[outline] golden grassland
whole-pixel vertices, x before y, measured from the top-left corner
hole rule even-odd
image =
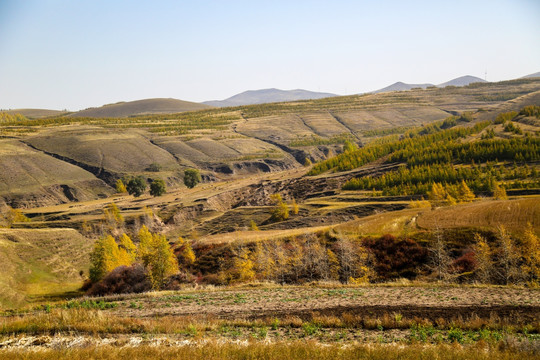
[[[514,351],[503,346],[499,349],[483,345],[465,347],[453,345],[411,345],[407,346],[393,345],[322,345],[307,341],[299,341],[291,343],[284,342],[272,344],[253,343],[239,344],[206,343],[198,346],[169,347],[163,346],[119,347],[107,346],[78,349],[27,351],[11,350],[1,351],[2,358],[8,360],[59,359],[73,360],[84,359],[108,360],[117,359],[202,359],[208,360],[219,359],[354,359],[388,360],[399,359],[481,360],[488,359],[510,360],[518,357],[523,360],[538,359],[538,355],[531,352],[520,352],[519,355]]]

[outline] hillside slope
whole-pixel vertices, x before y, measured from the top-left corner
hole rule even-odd
[[[33,149],[20,141],[14,140],[0,140],[0,191],[0,198],[14,207],[38,206],[45,204],[69,202],[75,200],[82,201],[106,196],[111,193],[111,189],[102,181],[89,172],[79,167],[60,160]]]
[[[10,307],[23,304],[36,297],[77,290],[82,280],[80,273],[88,274],[89,260],[89,254],[92,248],[92,241],[85,238],[73,229],[0,229],[0,289],[0,307]]]
[[[125,117],[148,114],[154,114],[175,113],[200,110],[210,108],[210,106],[203,104],[168,98],[157,98],[153,99],[146,99],[128,102],[120,102],[118,103],[105,105],[97,108],[90,108],[69,115],[75,117]]]

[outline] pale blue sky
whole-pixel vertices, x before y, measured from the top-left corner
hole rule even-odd
[[[170,97],[192,101],[223,99],[245,90],[275,87],[283,89],[304,89],[345,94],[359,93],[381,88],[397,81],[413,83],[440,83],[462,75],[486,76],[490,82],[509,79],[540,71],[540,0],[442,1],[314,1],[300,0],[248,1],[200,0],[196,1],[44,0],[0,0],[0,108],[46,108],[75,110],[108,103],[154,97]]]

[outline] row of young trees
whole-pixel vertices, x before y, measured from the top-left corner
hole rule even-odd
[[[15,124],[19,122],[28,120],[25,116],[19,113],[15,113],[13,114],[6,112],[0,112],[0,123],[15,123]]]
[[[433,164],[459,163],[463,164],[482,163],[489,161],[535,161],[540,160],[540,138],[528,136],[522,138],[502,139],[489,139],[478,141],[465,143],[454,141],[438,142],[434,144],[415,143],[408,147],[397,151],[390,156],[388,162],[405,162],[409,166]]]
[[[536,168],[523,165],[511,167],[507,166],[493,166],[489,164],[482,166],[477,165],[467,166],[456,166],[450,163],[444,164],[422,165],[407,167],[402,167],[395,171],[388,172],[378,177],[369,177],[353,178],[343,185],[344,190],[380,190],[384,196],[411,195],[419,194],[426,195],[431,191],[434,183],[440,183],[450,188],[458,186],[464,182],[475,193],[493,194],[500,186],[500,182],[512,180],[525,180],[525,183],[520,183],[519,187],[540,187],[540,180]]]
[[[147,180],[142,176],[135,177],[131,177],[126,179],[118,179],[115,185],[117,193],[128,193],[136,197],[140,196],[147,190]],[[201,175],[197,169],[186,169],[184,173],[184,184],[189,188],[195,187],[201,180]],[[166,187],[165,182],[161,179],[149,179],[150,185],[150,195],[157,197],[166,193]]]
[[[331,244],[327,244],[315,235],[310,234],[285,240],[269,241],[262,241],[234,248],[229,255],[219,258],[219,270],[215,273],[207,274],[206,280],[218,284],[226,284],[258,280],[282,283],[298,283],[319,280],[330,280],[359,283],[368,282],[372,274],[367,262],[367,252],[360,241],[353,241],[343,236]]]
[[[354,151],[345,152],[337,156],[321,162],[313,166],[308,175],[317,175],[331,170],[340,172],[354,169],[393,153],[401,150],[406,151],[410,149],[424,149],[436,143],[443,143],[466,137],[473,134],[478,133],[488,126],[491,122],[487,121],[479,123],[474,126],[465,128],[464,127],[441,130],[440,125],[436,125],[432,124],[417,130],[407,132],[402,139],[384,143],[367,146]]]

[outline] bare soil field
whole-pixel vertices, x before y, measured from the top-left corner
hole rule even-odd
[[[399,313],[406,318],[423,318],[435,321],[439,318],[449,320],[474,316],[488,318],[496,314],[500,317],[518,316],[525,320],[534,322],[540,320],[540,290],[511,288],[427,286],[423,287],[405,286],[330,287],[304,286],[278,286],[261,289],[224,289],[193,291],[188,290],[164,295],[154,294],[137,298],[135,307],[131,301],[120,301],[115,309],[110,310],[111,314],[136,317],[177,316],[207,316],[228,319],[246,318],[251,319],[276,316],[297,316],[307,320],[315,313],[338,316],[348,313],[365,317],[379,317],[385,314]]]

